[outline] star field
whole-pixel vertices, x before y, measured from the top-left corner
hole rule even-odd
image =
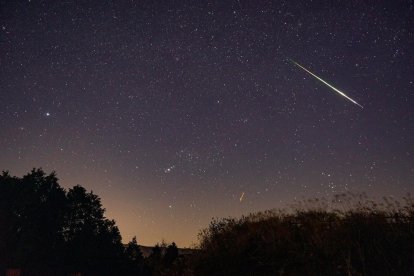
[[[414,165],[414,7],[412,1],[305,1],[131,1],[0,1],[0,168],[20,176],[36,166],[48,171],[56,170],[62,186],[69,187],[79,184],[101,196],[109,218],[115,218],[125,241],[136,235],[140,244],[152,245],[164,238],[181,246],[188,246],[195,241],[198,230],[207,226],[212,217],[234,216],[281,206],[301,197],[327,197],[344,191],[365,192],[374,196],[400,196],[413,191]],[[362,110],[290,63],[290,57],[362,104]]]

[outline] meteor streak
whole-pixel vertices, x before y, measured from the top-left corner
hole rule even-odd
[[[332,89],[336,92],[350,101],[355,104],[362,108],[364,107],[358,103],[354,100],[338,89],[334,87],[327,82],[310,71],[298,63],[293,60],[290,59],[291,62],[295,65],[302,69],[306,72],[313,76],[315,78],[320,81],[327,86]]]
[[[243,201],[245,193],[243,191],[242,193],[239,200],[241,203]]]

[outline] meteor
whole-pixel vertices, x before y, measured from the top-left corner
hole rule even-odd
[[[243,201],[245,193],[243,191],[242,193],[239,200],[241,203]]]
[[[334,87],[327,82],[310,71],[298,63],[291,59],[289,60],[295,65],[302,69],[306,72],[313,76],[315,78],[320,81],[327,86],[332,89],[339,94],[347,99],[353,103],[357,105],[361,108],[363,108],[363,106],[358,103],[354,100],[338,89]]]

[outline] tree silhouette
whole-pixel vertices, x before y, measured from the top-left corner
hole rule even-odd
[[[22,178],[13,177],[7,172],[3,172],[0,176],[0,267],[20,267],[39,275],[50,274],[64,274],[70,271],[79,271],[91,274],[108,275],[117,275],[122,266],[125,256],[120,233],[114,221],[104,217],[105,211],[98,196],[78,185],[74,187],[67,192],[59,186],[55,172],[48,175],[41,169],[34,169]]]
[[[130,260],[134,262],[142,263],[143,257],[142,253],[138,244],[137,243],[136,236],[134,236],[131,241],[127,244],[126,249],[126,255],[128,258]]]
[[[0,249],[0,263],[9,266],[15,265],[16,261],[14,260],[16,254],[14,245],[18,242],[18,234],[21,230],[21,218],[23,211],[23,207],[18,197],[19,193],[18,191],[19,179],[11,177],[9,173],[3,171],[0,177]]]
[[[57,253],[62,246],[61,231],[64,220],[65,198],[65,191],[59,186],[58,181],[54,172],[47,175],[40,169],[34,169],[22,178],[11,177],[7,172],[3,172],[0,181],[1,220],[5,226],[0,230],[4,235],[1,242],[2,254],[7,256],[6,263],[10,266],[23,266],[27,267],[48,266],[55,264],[59,262]]]
[[[138,244],[137,243],[136,237],[134,236],[130,242],[127,245],[125,249],[125,253],[127,260],[127,271],[132,275],[142,274],[144,270],[144,259],[142,253]]]
[[[153,247],[150,256],[146,260],[146,262],[150,268],[153,275],[180,275],[178,270],[184,270],[181,263],[179,267],[175,267],[179,254],[178,248],[174,242],[168,245],[162,240],[161,244],[157,244]]]
[[[171,244],[167,246],[163,260],[164,265],[166,268],[170,268],[173,264],[176,259],[177,259],[179,254],[178,249],[175,243],[173,241]]]
[[[157,243],[152,249],[151,253],[147,259],[147,263],[151,269],[153,275],[157,275],[161,273],[162,269],[162,262],[163,252],[163,248]]]
[[[109,220],[104,217],[105,210],[102,206],[100,198],[92,192],[89,193],[82,187],[78,185],[68,190],[67,197],[67,208],[65,224],[63,234],[66,244],[66,259],[72,270],[79,271],[93,271],[105,274],[115,274],[119,268],[122,257],[123,249],[120,232],[113,220]]]

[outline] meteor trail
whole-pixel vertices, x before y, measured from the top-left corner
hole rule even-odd
[[[362,108],[364,107],[358,103],[354,100],[338,89],[334,87],[325,81],[321,78],[314,74],[298,63],[291,59],[289,59],[292,63],[311,75],[323,83],[327,86],[332,89],[336,92],[350,101],[355,104]]]
[[[243,191],[239,200],[241,203],[243,201],[245,193]]]

